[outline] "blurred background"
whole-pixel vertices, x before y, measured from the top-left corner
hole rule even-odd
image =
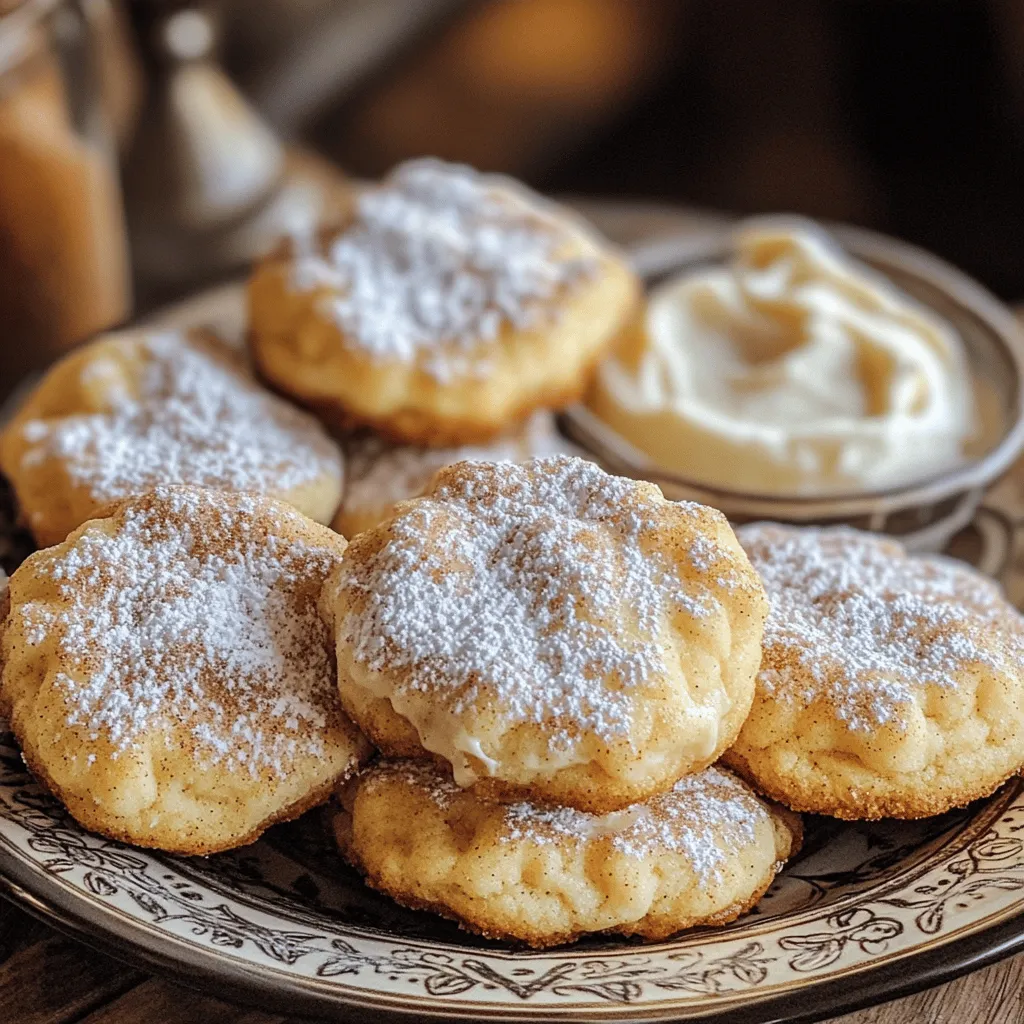
[[[346,177],[373,178],[407,157],[429,153],[515,174],[545,192],[731,213],[788,210],[865,225],[918,242],[965,268],[1008,300],[1024,299],[1024,3],[1014,0],[229,0],[206,5],[133,0],[0,0],[0,326],[7,344],[18,338],[21,362],[239,271],[282,231],[336,216],[347,200]]]
[[[280,129],[303,136],[354,173],[373,177],[407,156],[430,153],[516,174],[540,189],[696,204],[734,211],[792,210],[874,226],[926,245],[965,267],[1008,297],[1024,296],[1024,5],[1017,0],[509,0],[437,4],[439,21],[417,42],[365,63],[365,80],[344,79],[318,96],[301,65],[291,68],[273,18],[301,33],[297,12],[313,27],[325,12],[390,7],[411,12],[432,6],[427,0],[399,3],[326,0],[258,0],[267,11],[254,29],[253,3],[238,3],[225,60]],[[310,61],[331,64],[330,51]]]

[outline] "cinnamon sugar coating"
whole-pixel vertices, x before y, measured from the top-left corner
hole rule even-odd
[[[609,476],[590,462],[561,456],[521,464],[460,463],[439,472],[424,498],[399,504],[392,519],[356,537],[324,588],[320,609],[335,632],[341,699],[352,717],[387,755],[440,758],[452,766],[457,780],[482,795],[565,804],[593,811],[613,810],[667,789],[681,776],[711,764],[732,741],[749,709],[767,606],[763,591],[722,514],[702,506],[666,501],[654,485]]]
[[[330,639],[317,614],[316,599],[325,576],[341,562],[345,540],[280,502],[256,496],[178,487],[127,500],[76,530],[64,543],[31,555],[10,578],[9,605],[3,625],[0,700],[29,765],[86,828],[135,844],[186,853],[206,853],[251,842],[272,822],[292,817],[325,798],[334,784],[368,755],[369,747],[338,705]]]
[[[773,606],[765,629],[763,657],[752,711],[726,760],[765,793],[796,809],[850,818],[919,817],[936,814],[988,794],[1024,763],[1024,621],[991,580],[948,558],[909,555],[895,540],[846,529],[803,529],[756,523],[739,529],[739,537],[764,582]]]
[[[369,188],[357,199],[351,221],[329,238],[318,237],[262,262],[249,284],[250,342],[257,365],[272,383],[336,424],[370,426],[397,442],[441,447],[483,442],[512,429],[535,409],[563,407],[582,393],[594,364],[608,349],[638,300],[640,286],[626,264],[566,213],[512,181],[434,160],[417,160],[397,167],[380,185]]]
[[[254,380],[243,359],[213,336],[202,332],[136,330],[107,335],[74,351],[50,369],[0,436],[0,466],[13,484],[24,515],[40,546],[57,543],[110,502],[151,491],[155,486],[184,484],[234,491],[253,491],[282,499],[319,522],[329,523],[340,500],[343,473],[342,452],[312,417],[268,392]]]
[[[489,803],[458,787],[441,767],[418,761],[383,761],[372,766],[343,788],[334,830],[342,852],[373,885],[407,906],[436,911],[485,936],[543,947],[572,941],[589,932],[614,932],[658,941],[695,924],[726,924],[757,902],[787,858],[798,852],[802,832],[798,816],[764,802],[732,774],[714,767],[682,779],[663,795],[602,816],[571,809]]]

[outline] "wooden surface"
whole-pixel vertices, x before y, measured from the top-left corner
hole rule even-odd
[[[287,1018],[234,1006],[146,975],[62,936],[0,898],[0,1024],[290,1024],[298,1024],[298,1018]],[[1024,954],[918,995],[832,1019],[832,1024],[1024,1024],[1024,958]],[[711,215],[649,206],[581,203],[577,206],[600,222],[605,232],[624,244],[643,238],[650,240],[681,230],[705,228],[716,221]]]
[[[237,1007],[153,978],[62,937],[7,902],[0,900],[0,1021],[4,1024],[280,1024],[299,1024],[297,1020]],[[834,1019],[834,1024],[1020,1024],[1024,1019],[1024,954],[943,986],[907,998]]]

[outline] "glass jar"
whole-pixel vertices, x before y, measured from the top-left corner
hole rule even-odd
[[[24,0],[0,18],[0,391],[7,392],[25,371],[46,363],[75,342],[126,319],[131,306],[129,262],[116,156],[104,114],[98,50],[97,12],[107,5],[88,0]]]

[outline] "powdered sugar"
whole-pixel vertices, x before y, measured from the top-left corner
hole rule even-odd
[[[25,465],[60,458],[73,482],[87,488],[97,502],[143,493],[156,485],[185,483],[230,490],[280,493],[341,472],[340,452],[313,418],[267,392],[239,366],[214,357],[212,349],[175,331],[123,338],[127,359],[138,345],[141,372],[136,395],[117,382],[122,375],[113,359],[95,359],[83,372],[83,382],[105,380],[109,411],[27,421],[22,434],[30,444],[24,456]]]
[[[662,524],[657,511],[666,507],[655,490],[606,474],[590,462],[562,456],[522,464],[464,464],[438,478],[431,495],[391,523],[388,541],[370,557],[347,559],[337,589],[353,592],[339,635],[347,637],[355,660],[375,671],[398,671],[397,690],[427,692],[451,714],[458,715],[473,704],[494,705],[509,722],[541,723],[551,731],[553,747],[569,751],[585,731],[605,738],[626,735],[634,708],[634,689],[666,668],[661,637],[672,616],[706,617],[718,604],[712,586],[689,581],[654,548]],[[715,577],[727,577],[735,565],[724,550],[712,568]],[[679,504],[680,511],[696,517],[698,506]]]
[[[323,732],[336,704],[329,636],[318,615],[308,581],[322,579],[341,560],[337,550],[282,541],[267,529],[267,514],[257,515],[256,499],[188,489],[159,489],[152,497],[132,503],[123,512],[116,529],[92,528],[63,553],[53,553],[44,570],[59,588],[60,602],[28,603],[14,610],[23,618],[30,646],[55,638],[61,668],[53,682],[67,704],[69,725],[84,726],[94,738],[103,737],[120,753],[171,728],[184,727],[202,764],[221,763],[256,775],[266,771],[282,776],[295,756],[320,756]]]
[[[596,815],[565,807],[539,807],[525,802],[502,806],[504,817],[501,839],[506,842],[522,842],[545,846],[608,840],[616,851],[638,860],[664,853],[681,854],[687,859],[702,885],[718,880],[724,860],[756,842],[757,825],[768,821],[768,810],[743,783],[730,774],[713,767],[679,780],[670,791],[611,814]],[[431,800],[442,809],[448,809],[463,791],[437,767],[427,762],[401,761],[381,764],[369,770],[369,778],[397,778],[428,793]]]
[[[1020,621],[991,582],[948,559],[911,557],[892,541],[846,529],[790,529],[759,524],[737,531],[754,565],[762,577],[771,602],[758,685],[764,694],[805,707],[823,701],[850,730],[869,731],[888,724],[900,727],[906,709],[926,686],[957,687],[957,674],[979,665],[1015,672],[1022,652]]]
[[[333,293],[323,298],[323,309],[345,333],[345,341],[375,358],[415,362],[440,380],[484,371],[486,345],[495,342],[504,324],[519,329],[531,329],[554,317],[553,299],[597,272],[594,258],[561,255],[574,235],[545,212],[541,200],[508,182],[435,160],[418,160],[400,166],[380,187],[368,190],[358,199],[354,223],[332,243],[327,254],[297,257],[292,276],[294,287],[305,290],[329,286]]]

